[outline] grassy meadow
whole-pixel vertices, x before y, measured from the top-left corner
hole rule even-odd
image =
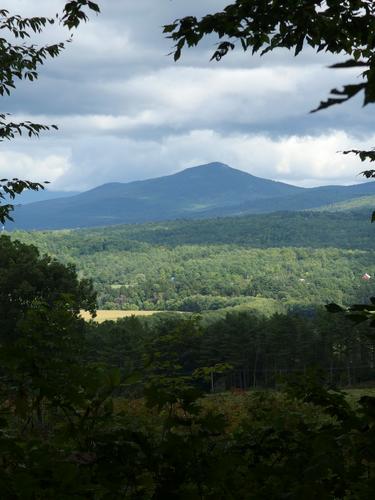
[[[92,318],[89,312],[85,311],[81,311],[81,316],[87,321],[94,320],[95,322],[102,323],[106,321],[114,321],[132,316],[139,317],[152,316],[160,311],[130,310],[125,311],[123,310],[97,310],[96,318]]]

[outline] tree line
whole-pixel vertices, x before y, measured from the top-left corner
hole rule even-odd
[[[173,375],[190,376],[202,367],[215,367],[206,388],[208,392],[212,390],[275,388],[285,374],[306,373],[311,366],[318,367],[325,375],[329,383],[341,386],[346,386],[373,381],[375,376],[375,364],[374,341],[371,329],[368,325],[354,325],[344,317],[329,314],[322,308],[298,314],[275,314],[267,318],[262,315],[247,311],[231,312],[222,317],[205,321],[199,316],[186,317],[162,315],[144,319],[135,318],[119,320],[115,323],[91,324],[88,328],[92,352],[99,353],[101,361],[114,364],[125,373],[131,369],[145,371],[144,362],[156,351],[166,360],[175,363],[178,368]]]
[[[255,248],[284,247],[291,247],[360,249],[367,250],[374,249],[374,228],[369,224],[370,210],[359,209],[340,212],[323,211],[319,212],[281,212],[231,217],[213,218],[201,220],[174,220],[152,223],[121,225],[85,229],[52,231],[14,232],[17,238],[36,244],[44,250],[58,251],[62,246],[70,249],[76,255],[84,255],[104,250],[111,251],[120,251],[142,248],[142,243],[172,247],[186,245],[234,244],[240,246]]]

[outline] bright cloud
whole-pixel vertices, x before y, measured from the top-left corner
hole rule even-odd
[[[353,156],[344,156],[338,152],[354,146],[368,148],[375,142],[375,134],[359,140],[341,131],[333,131],[317,136],[281,136],[277,138],[261,134],[241,134],[223,135],[212,130],[195,130],[184,134],[165,136],[160,141],[102,136],[93,141],[90,136],[67,140],[64,148],[59,144],[55,143],[55,152],[43,155],[43,140],[40,144],[35,143],[31,153],[14,151],[0,154],[0,170],[7,175],[16,175],[29,178],[31,174],[38,180],[52,180],[51,189],[84,190],[103,183],[116,181],[125,182],[170,174],[187,167],[214,161],[221,161],[229,165],[255,175],[304,186],[312,186],[336,183],[345,184],[353,184],[363,179],[357,175],[361,167]],[[30,148],[24,142],[25,151]],[[53,150],[52,144],[47,150]]]
[[[0,171],[2,177],[10,178],[17,177],[23,179],[27,179],[41,182],[48,180],[53,184],[64,176],[64,175],[71,167],[69,157],[57,154],[48,154],[44,156],[36,155],[34,156],[20,152],[10,151],[0,153]]]

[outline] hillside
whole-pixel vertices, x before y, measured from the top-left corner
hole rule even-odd
[[[7,229],[54,229],[102,226],[179,219],[192,219],[278,211],[298,211],[375,194],[375,184],[371,182],[352,186],[328,186],[308,189],[260,178],[232,168],[219,162],[190,168],[176,174],[148,180],[132,182],[127,184],[115,183],[106,184],[77,195],[58,199],[44,201],[17,208],[15,214],[16,225],[8,224]]]
[[[375,198],[374,194],[369,196],[365,196],[352,199],[323,206],[314,210],[320,211],[335,212],[347,211],[351,211],[361,209],[368,209],[374,212],[375,206]]]
[[[231,244],[253,248],[286,247],[364,249],[375,250],[375,224],[370,223],[371,210],[365,209],[342,213],[314,212],[292,212],[250,215],[235,217],[228,217],[198,220],[184,220],[112,226],[103,228],[91,228],[76,230],[67,230],[47,232],[15,232],[14,236],[36,244],[44,250],[58,253],[65,247],[75,257],[102,251],[126,251],[132,248],[141,248],[142,244],[159,245],[166,247],[175,247],[181,245],[196,245],[209,244],[216,245]]]
[[[15,202],[18,205],[22,205],[34,203],[42,201],[51,200],[60,198],[71,197],[79,194],[79,192],[67,191],[53,191],[47,188],[46,189],[37,191],[27,190],[22,193],[16,197]]]
[[[99,307],[105,309],[129,309],[202,311],[242,305],[270,314],[290,308],[331,302],[346,303],[366,299],[373,294],[373,281],[365,282],[360,278],[365,272],[375,276],[375,229],[363,211],[342,213],[306,212],[247,216],[197,221],[179,221],[110,227],[99,229],[69,230],[46,232],[13,232],[12,237],[37,245],[42,251],[57,257],[64,262],[74,262],[81,276],[92,278],[99,293]]]

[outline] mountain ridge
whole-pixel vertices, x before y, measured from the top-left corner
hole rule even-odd
[[[67,197],[37,202],[16,208],[14,216],[16,223],[7,225],[7,229],[57,229],[100,226],[168,220],[202,218],[282,211],[298,211],[318,208],[322,206],[354,199],[362,196],[375,195],[375,184],[371,182],[349,186],[325,186],[314,188],[304,188],[277,181],[261,178],[218,162],[191,167],[170,175],[126,183],[115,182],[107,183],[84,192]]]

